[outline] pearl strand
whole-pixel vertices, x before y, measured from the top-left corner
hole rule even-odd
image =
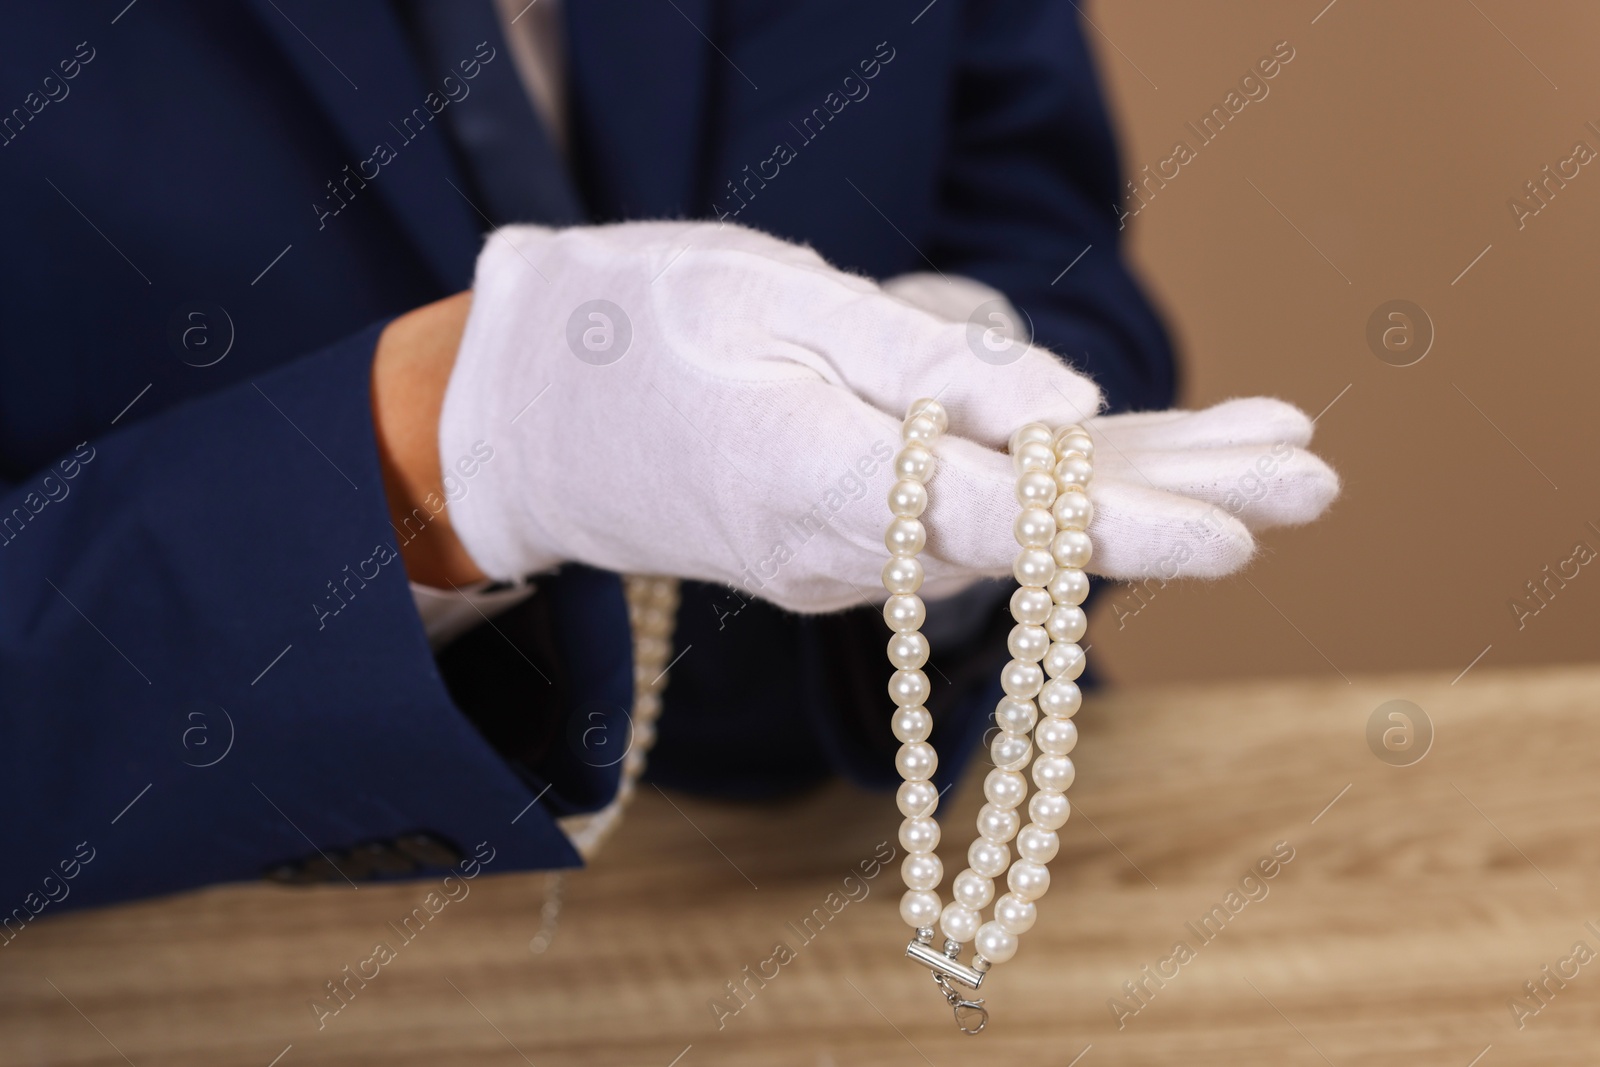
[[[1012,572],[1019,585],[1009,605],[1016,623],[1007,641],[1013,659],[1001,670],[1004,695],[994,712],[999,730],[989,748],[995,766],[984,782],[987,802],[977,818],[980,837],[969,850],[969,868],[958,875],[952,889],[957,898],[941,917],[941,930],[956,942],[974,941],[979,971],[1013,958],[1020,936],[1035,925],[1038,901],[1051,885],[1048,864],[1060,849],[1057,831],[1071,813],[1066,791],[1076,776],[1069,754],[1078,740],[1073,718],[1082,702],[1076,681],[1086,663],[1079,641],[1087,625],[1081,605],[1089,590],[1084,568],[1092,552],[1086,529],[1094,514],[1086,491],[1092,476],[1092,443],[1080,427],[1070,426],[1055,433],[1037,422],[1020,429],[1010,441],[1021,512],[1012,527],[1019,549]],[[994,901],[993,919],[980,925],[978,911],[994,897],[993,879],[1004,870],[1009,891]],[[1028,791],[1023,773],[1031,762],[1035,792],[1027,804],[1029,821],[1019,829],[1016,809]],[[1011,862],[1007,843],[1014,836],[1018,856]]]
[[[925,484],[936,466],[931,446],[947,427],[947,415],[937,402],[927,398],[914,401],[902,426],[903,447],[893,461],[898,480],[889,492],[889,506],[893,516],[884,539],[891,556],[881,576],[889,595],[882,614],[893,633],[888,644],[888,658],[895,669],[888,690],[897,707],[891,726],[901,745],[895,761],[903,781],[896,799],[904,818],[898,835],[906,855],[902,863],[902,876],[907,888],[899,906],[903,920],[930,938],[941,904],[937,888],[943,877],[942,863],[934,851],[940,840],[940,827],[933,817],[940,796],[930,780],[937,768],[937,754],[927,741],[933,720],[924,705],[931,684],[921,669],[929,658],[929,643],[920,631],[926,608],[917,593],[923,582],[923,569],[916,557],[925,545],[926,533],[920,518],[928,499]]]
[[[907,889],[901,900],[901,917],[918,931],[914,946],[932,943],[934,914],[945,937],[945,955],[954,962],[963,943],[976,941],[975,975],[1015,956],[1019,936],[1035,924],[1038,900],[1049,888],[1048,864],[1059,851],[1058,831],[1071,812],[1065,793],[1076,775],[1070,756],[1078,735],[1072,717],[1082,704],[1076,681],[1086,662],[1078,642],[1086,630],[1083,604],[1090,586],[1084,571],[1093,548],[1086,532],[1094,513],[1086,491],[1092,478],[1093,443],[1080,426],[1054,431],[1037,422],[1019,429],[1010,442],[1020,512],[1012,527],[1019,549],[1012,572],[1019,585],[1009,603],[1016,624],[1007,641],[1012,658],[1001,671],[1003,696],[995,711],[998,732],[989,746],[994,766],[983,784],[986,800],[977,817],[978,838],[967,851],[968,866],[952,880],[952,902],[941,907],[942,863],[934,853],[941,834],[932,817],[939,797],[931,782],[938,756],[926,741],[932,726],[926,707],[928,644],[920,631],[926,609],[917,593],[924,575],[916,556],[927,540],[920,517],[927,504],[926,483],[934,468],[932,445],[947,427],[948,417],[936,400],[914,400],[902,428],[904,447],[894,462],[899,479],[888,494],[892,518],[885,540],[891,556],[882,576],[890,597],[883,614],[893,632],[887,652],[895,670],[888,689],[897,706],[892,725],[901,746],[895,763],[904,780],[896,800],[904,817],[899,838],[907,853],[901,869]],[[1030,760],[1037,790],[1027,804],[1029,820],[1024,826],[1016,810],[1027,796]],[[978,1006],[954,995],[936,966],[935,973],[952,1005]],[[1009,891],[994,900],[994,878],[1005,872]],[[983,923],[980,912],[994,901],[994,919]],[[1009,844],[1014,838],[1019,856],[1012,863]]]

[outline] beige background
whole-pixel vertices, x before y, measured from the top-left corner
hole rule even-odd
[[[1185,405],[1265,392],[1316,413],[1339,398],[1319,421],[1315,448],[1342,473],[1346,490],[1329,519],[1311,528],[1268,535],[1261,560],[1241,578],[1160,589],[1137,614],[1119,620],[1110,603],[1141,607],[1126,589],[1104,600],[1090,628],[1099,663],[1117,680],[1166,680],[1290,673],[1333,676],[1410,667],[1459,673],[1487,648],[1479,667],[1594,659],[1600,567],[1586,567],[1520,630],[1509,602],[1583,540],[1600,551],[1596,456],[1593,302],[1600,207],[1600,160],[1583,167],[1520,232],[1507,201],[1582,140],[1600,152],[1600,68],[1600,6],[1487,0],[1185,3],[1168,0],[1101,0],[1084,8],[1131,174],[1170,155],[1176,139],[1200,144],[1190,130],[1277,41],[1290,41],[1296,58],[1130,222],[1132,257],[1165,309],[1186,358]],[[1381,304],[1398,297],[1423,306],[1437,334],[1427,357],[1403,369],[1380,362],[1365,340],[1367,317]]]

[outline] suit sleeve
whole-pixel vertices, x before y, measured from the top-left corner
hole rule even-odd
[[[378,326],[317,353],[104,436],[5,487],[0,504],[0,826],[6,846],[0,874],[5,943],[39,914],[261,875],[308,858],[331,881],[446,866],[469,852],[494,856],[490,870],[575,865],[578,858],[536,797],[538,780],[504,760],[452,703],[435,665],[410,594],[382,490],[370,405],[371,362]],[[630,673],[620,594],[601,585],[565,622],[575,642],[590,636],[615,673]]]
[[[1030,320],[1034,339],[1087,372],[1101,385],[1113,409],[1167,407],[1175,394],[1173,355],[1162,325],[1120,257],[1119,161],[1105,105],[1074,5],[1056,0],[972,0],[964,11],[949,132],[950,139],[933,258],[1002,291]]]

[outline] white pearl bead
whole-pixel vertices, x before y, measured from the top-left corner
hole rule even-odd
[[[1006,844],[992,841],[980,837],[970,844],[967,856],[969,865],[976,875],[987,881],[1005,872],[1010,861],[1010,850]],[[969,906],[980,907],[987,905],[992,896],[992,884],[981,902],[965,901]]]
[[[1000,731],[996,735],[990,746],[991,759],[995,766],[1007,770],[1020,770],[1027,766],[1032,756],[1032,744],[1027,735]]]
[[[1057,526],[1049,511],[1038,507],[1028,507],[1021,510],[1014,521],[1013,528],[1014,538],[1020,546],[1047,548],[1057,530]]]
[[[931,732],[933,718],[924,706],[899,707],[892,719],[892,729],[897,739],[903,742],[919,742],[926,741]],[[1070,720],[1047,720],[1047,722],[1067,722],[1070,726]]]
[[[647,751],[654,746],[657,735],[657,728],[654,722],[641,715],[636,715],[631,727],[630,739],[635,751]]]
[[[1055,832],[1030,822],[1021,829],[1016,839],[1016,846],[1019,857],[1037,863],[1046,864],[1056,857],[1059,847],[1059,838]]]
[[[922,416],[931,419],[940,435],[948,431],[948,415],[946,409],[937,399],[929,397],[915,399],[907,408],[907,418]]]
[[[936,810],[940,791],[930,781],[903,781],[897,792],[897,806],[902,815],[908,817],[931,817]],[[1032,821],[1039,822],[1043,821],[1035,817]]]
[[[919,631],[927,615],[922,599],[914,594],[896,594],[888,598],[884,607],[883,614],[885,621],[890,628],[898,632]]]
[[[1045,715],[1063,718],[1069,718],[1077,713],[1082,703],[1081,690],[1074,682],[1064,677],[1058,677],[1052,679],[1042,687],[1038,699],[1038,706]]]
[[[1069,488],[1059,494],[1052,506],[1051,513],[1053,520],[1060,529],[1086,530],[1092,521],[1094,510],[1087,493],[1077,488]]]
[[[640,660],[646,662],[664,662],[669,652],[669,647],[667,642],[658,637],[646,636],[640,636],[636,644],[636,649]]]
[[[1046,632],[1050,632],[1051,642],[1050,648],[1046,648],[1039,665],[1052,678],[1066,677],[1068,682],[1083,672],[1083,650],[1077,643],[1078,638],[1083,637],[1086,621],[1082,609],[1075,605],[1057,605],[1045,626]]]
[[[932,926],[940,915],[940,901],[936,892],[922,890],[909,890],[901,897],[900,908],[900,915],[907,925],[916,928]]]
[[[1048,665],[1046,671],[1053,679],[1071,681],[1080,677],[1083,672],[1086,662],[1082,648],[1073,641],[1054,642],[1043,658],[1043,663]]]
[[[1051,553],[1056,563],[1063,567],[1081,569],[1088,564],[1092,555],[1092,543],[1088,535],[1081,530],[1063,529],[1056,534],[1051,543]]]
[[[1027,781],[1021,773],[997,768],[988,772],[984,784],[984,795],[990,803],[1003,808],[1014,808],[1021,804],[1027,792]]]
[[[1020,935],[1029,931],[1037,920],[1037,906],[1030,901],[1025,901],[1011,893],[1005,893],[995,902],[994,921],[1007,931],[1015,935]]]
[[[896,517],[890,523],[885,534],[885,545],[894,556],[913,556],[922,551],[926,542],[926,530],[920,520],[914,518]]]
[[[908,707],[925,704],[931,689],[927,675],[920,670],[896,670],[891,676],[888,687],[889,694],[897,706]]]
[[[912,480],[925,483],[932,475],[935,465],[933,453],[925,446],[913,443],[905,445],[896,456],[894,462],[894,469],[898,478]]]
[[[1012,659],[1006,664],[1001,673],[1002,688],[1008,695],[1021,698],[1031,698],[1039,692],[1046,678],[1038,663]]]
[[[907,853],[931,853],[936,849],[940,839],[940,826],[932,817],[909,817],[903,820],[899,832],[899,840],[902,847]]]
[[[1083,637],[1086,630],[1086,615],[1082,608],[1071,604],[1059,604],[1053,609],[1052,614],[1045,627],[1053,642],[1064,645],[1075,643]],[[1059,658],[1054,665],[1063,670],[1069,666],[1068,662]]]
[[[926,664],[929,654],[929,644],[924,635],[917,631],[892,633],[888,643],[887,652],[891,664],[898,669],[909,669],[920,668]]]
[[[902,863],[902,879],[909,890],[935,890],[942,879],[943,871],[942,862],[936,855],[929,853],[907,855]]]
[[[1058,494],[1057,480],[1051,474],[1040,471],[1027,471],[1017,477],[1015,488],[1015,494],[1018,501],[1023,507],[1034,507],[1049,508]]]
[[[928,502],[928,493],[924,485],[917,481],[906,479],[897,482],[891,487],[888,498],[889,508],[894,516],[917,518],[923,513]]]
[[[670,638],[670,630],[674,622],[673,617],[666,612],[651,606],[640,606],[630,602],[629,607],[630,623],[638,633],[658,638]]]
[[[973,939],[980,924],[980,917],[978,912],[957,902],[953,902],[945,906],[939,921],[940,928],[946,938],[965,944]]]
[[[1090,436],[1080,427],[1067,427],[1065,432],[1058,432],[1054,441],[1054,450],[1063,455],[1076,452],[1088,459],[1092,460],[1095,452],[1095,447]]]
[[[892,556],[883,569],[882,578],[884,587],[890,594],[915,594],[923,584],[924,572],[920,561],[911,557]],[[1062,573],[1058,571],[1057,580]]]
[[[1030,441],[1036,441],[1049,445],[1053,445],[1053,435],[1051,430],[1042,423],[1035,422],[1024,425],[1014,432],[1009,442],[1009,451],[1014,454],[1020,451],[1023,445]]]
[[[1038,471],[1051,474],[1055,465],[1059,459],[1048,443],[1037,441],[1030,441],[1022,444],[1019,449],[1012,453],[1014,472],[1019,475],[1029,471]]]
[[[964,906],[976,910],[987,906],[994,896],[994,884],[992,878],[969,868],[959,873],[953,881],[951,891],[953,899]],[[996,874],[1006,869],[1003,864]]]
[[[1065,792],[1075,780],[1075,766],[1068,756],[1042,756],[1033,764],[1033,778],[1036,785],[1041,789],[1058,792]]]
[[[1023,586],[1014,591],[1010,599],[1010,609],[1015,622],[1033,625],[1043,625],[1048,619],[1054,605],[1048,592],[1042,588]]]
[[[1037,719],[1037,709],[1032,700],[1006,696],[997,703],[995,714],[996,723],[1001,729],[1016,733],[1026,733],[1032,728]]]
[[[1020,822],[1020,818],[1015,810],[989,803],[981,807],[977,817],[977,826],[980,836],[987,840],[1002,844],[1010,840],[1017,832]]]
[[[1088,578],[1082,570],[1070,568],[1059,568],[1046,589],[1056,604],[1081,605],[1087,597],[1090,587]]]
[[[1041,753],[1048,755],[1067,755],[1073,750],[1078,738],[1078,729],[1071,718],[1046,717],[1033,733],[1033,739]]]
[[[919,414],[906,418],[902,425],[902,440],[908,444],[913,442],[925,445],[931,444],[940,434],[935,421]]]
[[[1049,869],[1042,864],[1027,860],[1017,860],[1007,873],[1007,883],[1013,894],[1021,899],[1031,901],[1039,899],[1047,892],[1050,884]]]
[[[1056,465],[1054,472],[1054,480],[1059,489],[1064,491],[1073,486],[1087,488],[1093,477],[1093,466],[1082,455],[1069,454]]]
[[[1043,657],[1048,648],[1050,641],[1048,632],[1043,627],[1018,624],[1008,634],[1007,647],[1014,659],[1036,662]]]
[[[1031,821],[1047,829],[1056,830],[1067,822],[1071,809],[1070,800],[1062,793],[1051,791],[1038,791],[1031,796],[1028,803],[1028,813]]]
[[[1013,575],[1020,586],[1047,586],[1057,571],[1057,564],[1051,552],[1041,548],[1024,548],[1018,553],[1013,566]]]
[[[975,937],[975,950],[977,954],[993,964],[1000,964],[1008,961],[1015,956],[1018,946],[1018,938],[995,922],[991,921],[981,925]]]
[[[918,781],[930,779],[936,770],[938,761],[936,752],[932,745],[919,741],[910,741],[901,745],[896,756],[896,766],[902,778],[909,781]]]

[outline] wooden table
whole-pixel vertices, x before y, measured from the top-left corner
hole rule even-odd
[[[982,1037],[962,1037],[925,972],[900,957],[907,934],[896,913],[898,863],[867,882],[858,867],[896,833],[893,801],[838,788],[770,808],[728,807],[646,789],[594,868],[573,876],[552,945],[534,954],[544,876],[482,876],[319,1030],[310,1003],[425,896],[427,884],[297,890],[250,884],[47,921],[0,953],[0,1064],[208,1065],[393,1064],[683,1065],[1236,1064],[1590,1064],[1600,1058],[1600,963],[1572,959],[1576,941],[1600,953],[1597,851],[1600,668],[1513,673],[1476,670],[1459,682],[1427,676],[1124,691],[1096,696],[1081,715],[1080,774],[1052,890],[1018,956],[985,983],[994,1022]],[[1407,767],[1386,764],[1368,747],[1367,722],[1378,705],[1400,697],[1421,706],[1437,732],[1426,757]],[[979,797],[972,778],[952,801],[945,862],[957,868]],[[725,998],[747,964],[775,975],[741,1002]],[[1294,858],[1227,897],[1273,848]],[[1195,929],[1216,904],[1227,918],[1208,942]],[[819,908],[808,943],[793,928]],[[1543,1006],[1525,995],[1527,981],[1544,982]],[[1189,945],[1187,963],[1171,958],[1177,941]],[[769,963],[780,940],[794,958]],[[1142,1003],[1123,989],[1143,980]]]

